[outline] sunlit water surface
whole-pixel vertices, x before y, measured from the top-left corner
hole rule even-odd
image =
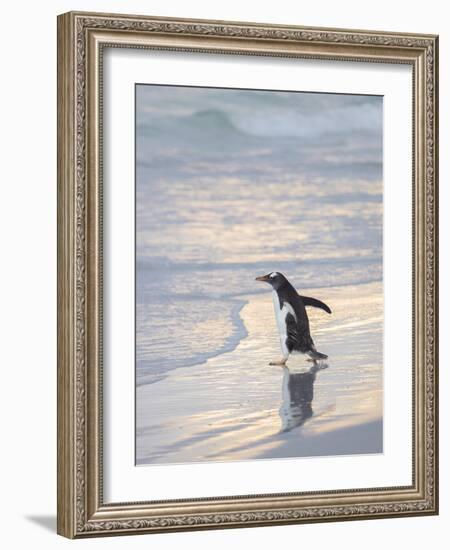
[[[364,423],[378,434],[369,451],[380,451],[380,423],[382,395],[382,165],[381,98],[369,97],[137,86],[136,283],[137,461],[141,463],[208,460],[260,456],[264,457],[341,452],[336,440],[321,446],[287,449],[285,439],[297,434],[335,432]],[[313,336],[319,350],[331,356],[327,368],[309,372],[311,365],[298,365],[299,372],[270,367],[266,364],[280,353],[269,292],[254,277],[274,270],[283,271],[299,290],[326,301],[333,309],[332,317],[320,311],[310,311]],[[344,446],[343,452],[361,452],[360,448]]]

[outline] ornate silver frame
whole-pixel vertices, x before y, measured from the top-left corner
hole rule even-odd
[[[438,36],[267,25],[262,24],[71,12],[58,17],[58,533],[71,538],[91,536],[172,531],[438,514],[438,419],[437,415],[438,381],[438,287],[437,264],[438,243],[437,188]],[[411,486],[368,489],[228,497],[155,502],[125,503],[104,504],[102,497],[102,208],[101,106],[102,51],[105,46],[144,48],[251,55],[282,56],[410,64],[413,69],[413,125],[414,129],[413,204],[414,337],[413,348],[413,482]]]

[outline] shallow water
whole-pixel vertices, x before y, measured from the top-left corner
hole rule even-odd
[[[136,327],[137,361],[137,384],[145,383],[176,367],[196,364],[216,355],[233,349],[246,334],[238,313],[244,302],[241,297],[264,291],[254,283],[254,277],[274,270],[283,271],[298,289],[363,283],[382,279],[381,97],[264,92],[148,86],[139,86],[137,93]]]

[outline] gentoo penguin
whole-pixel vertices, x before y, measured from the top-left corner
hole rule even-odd
[[[269,283],[272,287],[273,291],[272,295],[283,357],[279,360],[270,362],[271,365],[285,365],[291,353],[299,353],[308,355],[315,362],[318,360],[327,359],[328,356],[317,351],[310,334],[309,323],[308,317],[306,312],[305,305],[309,305],[323,309],[331,314],[330,308],[322,302],[313,298],[300,296],[284,275],[278,272],[273,272],[267,275],[256,277],[256,280]]]

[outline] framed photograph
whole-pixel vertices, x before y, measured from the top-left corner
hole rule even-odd
[[[58,17],[58,533],[70,538],[138,533],[437,514],[438,509],[437,328],[437,103],[438,83],[437,36],[427,35],[71,12]]]

